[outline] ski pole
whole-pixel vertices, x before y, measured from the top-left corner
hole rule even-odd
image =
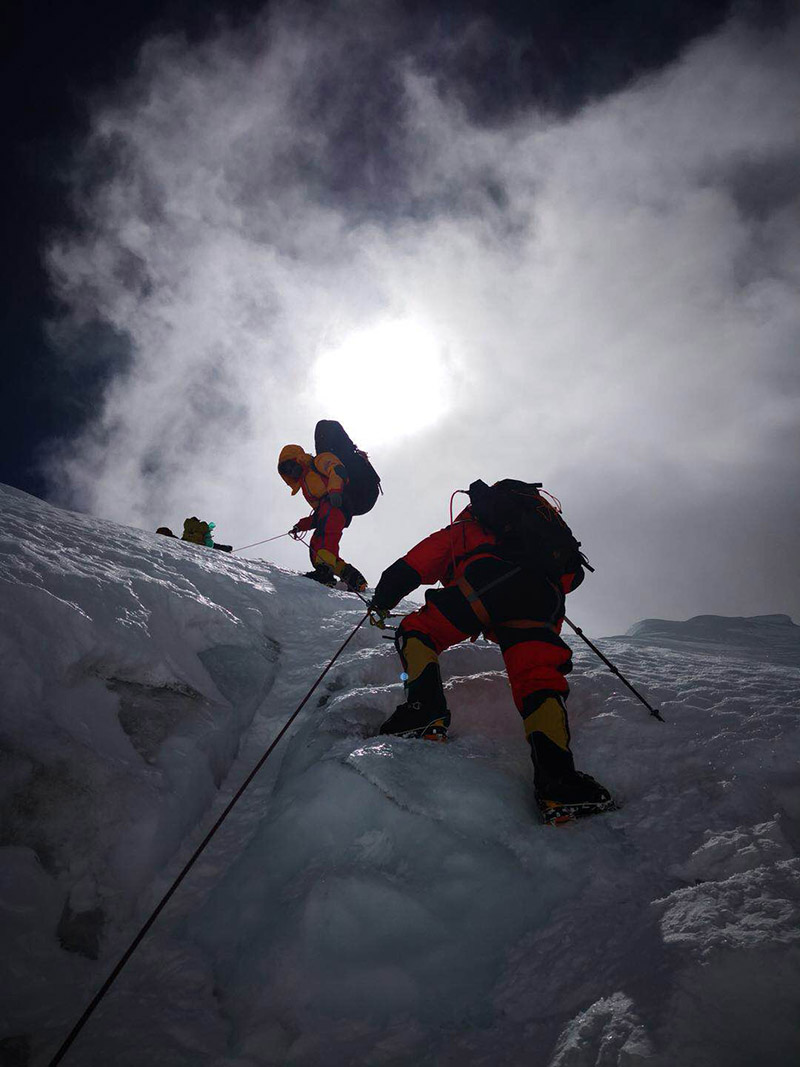
[[[661,722],[665,721],[658,709],[654,709],[647,701],[621,673],[617,667],[587,638],[580,627],[576,626],[568,617],[564,616],[564,620],[572,629],[628,688],[632,691],[639,701],[645,705],[653,716]]]

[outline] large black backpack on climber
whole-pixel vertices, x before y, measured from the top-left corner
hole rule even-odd
[[[471,483],[469,490],[472,514],[485,527],[495,535],[503,558],[530,569],[541,569],[550,579],[558,581],[564,574],[575,573],[582,567],[593,570],[580,549],[580,545],[558,510],[540,493],[541,483],[526,483],[512,479],[504,479],[491,486],[480,480]]]
[[[381,491],[380,478],[369,461],[367,454],[357,448],[339,422],[332,420],[320,420],[315,427],[315,453],[330,452],[339,458],[346,468],[349,480],[345,488],[344,497],[345,511],[351,515],[364,515],[373,508]]]

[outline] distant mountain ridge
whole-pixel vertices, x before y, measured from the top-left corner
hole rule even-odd
[[[625,636],[645,643],[671,647],[689,644],[705,646],[710,650],[743,653],[800,667],[800,629],[787,614],[770,614],[747,617],[730,617],[714,615],[699,615],[684,621],[660,619],[644,619],[630,627]]]

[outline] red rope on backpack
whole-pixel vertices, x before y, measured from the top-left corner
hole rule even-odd
[[[552,494],[540,487],[539,491],[539,495],[549,499],[552,503],[554,509],[560,516],[562,513],[562,506],[560,500]]]
[[[451,556],[453,571],[455,575],[456,566],[453,538],[452,527],[454,523],[453,510],[453,503],[455,496],[461,493],[469,495],[467,490],[455,490],[451,496],[449,507],[449,514],[450,520],[448,530],[449,528],[449,536],[451,551]]]

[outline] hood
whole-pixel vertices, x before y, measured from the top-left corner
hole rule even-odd
[[[288,444],[283,447],[279,456],[278,466],[286,460],[293,459],[299,462],[304,468],[308,468],[313,461],[313,457],[307,453],[301,446],[293,444]],[[280,476],[292,490],[292,495],[295,495],[301,487],[301,483],[300,479],[295,480],[284,474],[279,471]]]

